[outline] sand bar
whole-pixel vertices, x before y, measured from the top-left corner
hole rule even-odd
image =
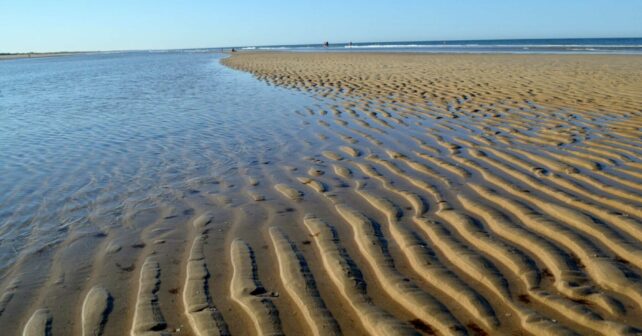
[[[64,243],[40,264],[53,264],[37,285],[30,283],[27,262],[17,262],[0,282],[0,323],[12,333],[39,334],[80,334],[88,329],[105,335],[303,334],[392,335],[432,334],[445,335],[636,335],[642,328],[642,122],[642,56],[555,55],[443,55],[375,53],[239,53],[222,61],[228,67],[249,73],[268,84],[295,90],[316,98],[315,103],[292,112],[288,123],[299,125],[297,133],[282,133],[276,124],[270,155],[257,149],[258,160],[215,182],[216,192],[176,192],[178,201],[169,205],[158,199],[162,211],[132,237],[115,229],[104,235],[85,261],[91,271],[75,276],[65,265],[72,259],[61,250],[76,248],[72,239]],[[79,289],[63,297],[58,274]],[[60,304],[78,305],[79,309],[55,309]]]

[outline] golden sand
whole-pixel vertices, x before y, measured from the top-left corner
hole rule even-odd
[[[400,335],[423,334],[454,335],[634,335],[642,329],[642,131],[642,57],[629,56],[356,54],[352,53],[241,53],[222,61],[230,67],[249,72],[268,83],[308,92],[318,98],[318,103],[298,110],[290,122],[302,125],[296,138],[275,138],[275,159],[241,169],[237,177],[220,183],[218,193],[181,195],[185,206],[195,210],[188,221],[170,219],[174,204],[158,217],[180,229],[164,231],[167,226],[151,225],[142,230],[141,242],[122,235],[99,246],[93,269],[82,287],[71,290],[56,288],[56,273],[73,277],[75,267],[88,267],[82,261],[72,267],[74,245],[52,257],[53,274],[36,293],[19,292],[19,281],[0,288],[0,312],[16,318],[17,324],[4,327],[8,334],[43,335],[51,328],[55,334],[110,335],[280,335]],[[9,306],[26,297],[34,303],[28,307]],[[127,256],[131,249],[143,250],[133,258]]]
[[[398,321],[407,320],[440,334],[492,333],[568,334],[572,333],[625,334],[640,324],[632,317],[640,313],[642,282],[635,276],[640,275],[642,244],[640,163],[640,127],[642,123],[642,58],[629,56],[489,55],[246,53],[223,60],[225,65],[249,72],[269,83],[307,91],[324,98],[318,110],[310,110],[307,121],[321,125],[320,140],[335,143],[306,155],[321,156],[333,164],[335,176],[312,174],[298,180],[329,201],[327,211],[306,214],[313,218],[340,215],[332,224],[307,225],[312,237],[327,228],[348,227],[337,248],[349,247],[371,275],[365,283],[377,283],[366,292],[384,297],[378,305],[366,309],[353,304],[362,300],[358,294],[344,292],[343,299],[354,307],[352,313],[366,333],[387,333],[366,316],[370,308],[393,312]],[[287,199],[300,200],[301,211],[307,213],[303,193],[280,183],[276,187]],[[326,273],[341,267],[324,261],[322,239],[312,239],[317,244]],[[338,179],[342,187],[325,187]],[[337,280],[334,285],[340,290],[346,285]],[[401,327],[392,327],[391,332],[402,333]],[[316,263],[314,255],[307,263]]]

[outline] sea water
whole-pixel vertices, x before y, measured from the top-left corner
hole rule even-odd
[[[258,46],[243,46],[238,48],[248,50],[272,50],[295,51],[339,51],[343,52],[356,51],[368,51],[373,52],[382,51],[443,53],[515,53],[558,54],[642,54],[642,38],[568,38],[566,39],[522,39],[488,40],[460,40],[438,41],[408,41],[386,42],[356,42],[351,44],[345,42],[335,43],[331,42],[328,48],[322,46],[323,40],[318,44]]]
[[[218,63],[223,54],[178,52],[130,52],[0,61],[0,271],[5,269],[23,252],[27,254],[62,241],[71,233],[105,231],[110,227],[128,225],[124,209],[146,209],[163,197],[170,198],[173,190],[185,190],[237,173],[238,167],[251,164],[282,141],[290,141],[286,131],[297,127],[288,123],[290,113],[313,100],[301,93],[267,85],[248,74],[229,69]],[[273,125],[279,125],[277,135]]]

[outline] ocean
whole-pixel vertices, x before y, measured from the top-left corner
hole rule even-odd
[[[285,45],[257,46],[241,46],[237,49],[246,50],[273,50],[309,52],[314,51],[362,51],[378,52],[383,51],[408,52],[446,53],[514,53],[537,54],[642,54],[642,38],[566,38],[564,39],[521,39],[477,40],[435,41],[373,42],[335,43],[330,42],[329,47],[323,47],[321,40],[319,44]]]

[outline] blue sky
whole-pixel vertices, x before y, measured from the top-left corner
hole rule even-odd
[[[210,0],[94,0],[0,0],[0,52],[159,49],[280,44],[319,43],[323,41],[346,42],[518,38],[593,37],[642,37],[642,0],[539,0],[535,1],[505,0],[396,0],[326,0],[322,1],[302,0],[261,1],[255,0],[222,1]]]

